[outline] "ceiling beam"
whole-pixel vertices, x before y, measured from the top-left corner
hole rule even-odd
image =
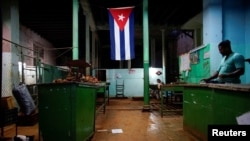
[[[89,16],[85,18],[89,18],[90,25],[91,31],[96,31],[96,27],[95,22],[93,18],[93,17],[90,6],[89,5],[88,0],[80,0],[80,3],[84,12],[83,14],[87,16]]]

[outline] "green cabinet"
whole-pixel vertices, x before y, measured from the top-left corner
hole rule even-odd
[[[211,89],[204,85],[204,87],[202,86],[196,85],[198,86],[188,86],[184,87],[184,94],[183,101],[184,99],[183,106],[183,128],[188,131],[194,134],[199,138],[203,140],[206,140],[207,136],[207,127],[208,125],[213,123],[213,114],[214,110],[212,105],[213,101],[214,94],[213,94]]]
[[[184,88],[184,99],[183,97],[184,102],[183,107],[184,107],[183,114],[183,125],[184,129],[192,133],[202,140],[207,140],[208,134],[208,125],[237,125],[236,117],[237,117],[247,112],[249,112],[250,108],[250,89],[249,85],[231,84],[212,84],[202,85],[196,84],[198,85],[185,85]]]
[[[171,85],[162,85],[162,91],[175,91],[179,90],[183,91],[183,129],[193,134],[198,138],[205,141],[208,139],[208,125],[238,125],[236,117],[241,115],[250,111],[250,85],[236,84],[175,84]]]
[[[99,86],[91,85],[87,85],[79,83],[52,83],[48,84],[38,84],[39,114],[39,127],[40,135],[44,141],[53,141],[57,140],[64,141],[82,141],[89,140],[93,136],[95,129],[95,121],[96,99],[96,92]]]

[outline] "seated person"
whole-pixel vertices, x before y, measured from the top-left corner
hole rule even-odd
[[[164,84],[160,79],[157,79],[157,87],[160,91],[161,86]]]
[[[161,87],[164,83],[159,79],[157,79],[157,90],[156,99],[159,99],[160,98],[160,94],[161,90],[160,92],[161,88]]]

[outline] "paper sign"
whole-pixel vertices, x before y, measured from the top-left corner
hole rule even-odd
[[[112,129],[112,133],[123,133],[123,130],[121,129]]]

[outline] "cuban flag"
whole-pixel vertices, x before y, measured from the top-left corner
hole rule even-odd
[[[134,7],[123,7],[119,8],[108,8],[109,14],[109,23],[110,31],[111,51],[111,60],[130,60],[134,58],[135,58],[134,47],[134,13],[133,11]]]

